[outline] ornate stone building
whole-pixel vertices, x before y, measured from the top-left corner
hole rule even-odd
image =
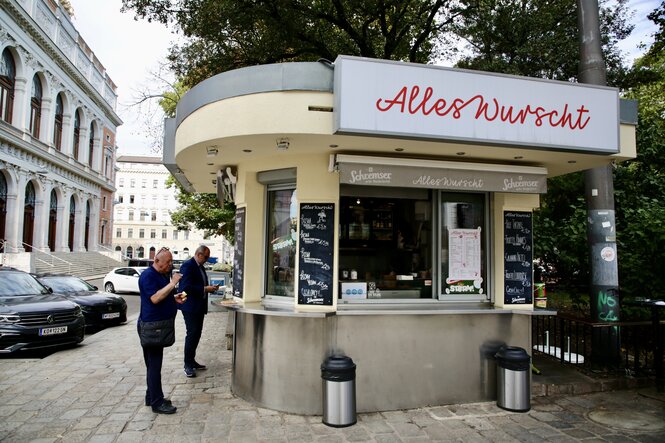
[[[121,121],[116,112],[116,87],[100,62],[73,25],[67,9],[53,0],[0,0],[0,228],[1,252],[18,254],[37,250],[45,252],[72,252],[95,251],[111,247],[113,225],[112,200],[115,176],[115,132]]]

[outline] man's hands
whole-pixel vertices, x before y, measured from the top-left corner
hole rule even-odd
[[[205,292],[210,293],[215,292],[219,289],[220,285],[218,284],[214,285],[212,285],[206,286],[204,288]]]
[[[175,294],[175,299],[178,304],[183,304],[187,299],[187,294],[184,290],[183,292]]]

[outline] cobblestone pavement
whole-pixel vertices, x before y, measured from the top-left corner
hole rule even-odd
[[[485,442],[563,442],[568,441],[665,442],[665,399],[653,389],[618,391],[575,396],[533,398],[529,413],[512,413],[498,408],[494,402],[452,405],[358,415],[358,424],[344,428],[332,428],[321,423],[321,416],[299,416],[262,409],[234,396],[230,390],[231,352],[224,347],[227,313],[213,312],[207,316],[199,357],[210,369],[198,373],[197,378],[185,378],[182,369],[182,344],[185,326],[180,315],[177,322],[178,343],[165,351],[163,378],[165,392],[179,409],[175,415],[157,415],[143,405],[145,389],[145,370],[133,320],[124,325],[89,336],[76,348],[60,351],[42,359],[0,358],[0,442],[166,442],[170,441],[187,442],[413,442],[436,441]]]

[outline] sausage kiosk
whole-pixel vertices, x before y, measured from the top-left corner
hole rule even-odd
[[[539,195],[546,192],[547,178],[635,157],[636,103],[621,101],[616,89],[415,64],[341,56],[333,63],[290,63],[249,67],[219,74],[192,88],[178,104],[176,118],[165,121],[164,163],[188,191],[217,192],[220,199],[233,199],[237,207],[233,287],[235,307],[232,389],[236,395],[263,407],[300,414],[322,414],[320,364],[331,354],[347,354],[357,365],[357,411],[364,412],[496,399],[495,366],[490,358],[502,344],[531,349],[531,319],[534,314],[532,251],[533,237],[532,211],[539,206]]]

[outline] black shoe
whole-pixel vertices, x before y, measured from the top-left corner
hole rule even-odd
[[[166,401],[159,406],[153,406],[151,410],[155,413],[162,414],[173,414],[176,412],[177,408],[171,404],[167,404]]]
[[[196,372],[194,368],[189,367],[185,367],[184,370],[184,372],[188,378],[191,378],[196,377]]]
[[[192,367],[196,370],[206,370],[207,368],[207,366],[199,363],[197,362],[196,361]]]
[[[172,404],[171,400],[167,399],[164,399],[164,404],[171,405],[173,405]],[[145,402],[145,406],[150,406],[150,403],[146,397]]]

